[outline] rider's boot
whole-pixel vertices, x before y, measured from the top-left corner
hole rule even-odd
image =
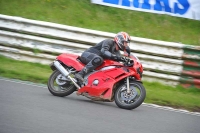
[[[75,74],[75,78],[81,82],[82,84],[84,82],[84,78],[85,74],[87,74],[89,70],[87,67],[84,67],[81,71]]]

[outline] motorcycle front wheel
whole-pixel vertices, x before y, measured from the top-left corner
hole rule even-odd
[[[48,82],[47,86],[48,84],[48,89],[52,95],[53,94],[55,96],[57,96],[62,97],[67,96],[73,93],[76,89],[75,85],[71,82],[71,80],[65,77],[57,70],[55,70],[51,75],[49,78]]]
[[[146,91],[143,85],[142,84],[142,83],[135,81],[130,81],[130,93],[127,93],[127,85],[125,84],[120,85],[116,90],[115,93],[115,97],[114,95],[116,105],[121,108],[131,110],[131,109],[135,109],[136,108],[142,104],[146,96]]]

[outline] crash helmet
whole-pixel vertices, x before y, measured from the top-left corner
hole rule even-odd
[[[117,33],[117,34],[114,39],[114,40],[119,47],[120,50],[124,50],[125,49],[124,42],[130,43],[131,38],[130,37],[128,33],[124,32],[121,32]]]

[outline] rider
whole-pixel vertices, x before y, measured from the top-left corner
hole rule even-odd
[[[110,59],[116,61],[124,61],[125,59],[125,58],[121,56],[119,50],[124,51],[126,51],[129,55],[130,53],[130,49],[128,45],[128,42],[129,44],[131,39],[127,32],[119,32],[114,38],[114,40],[110,39],[106,39],[95,45],[96,46],[91,47],[83,52],[80,59],[86,65],[81,71],[76,74],[75,73],[75,78],[82,82],[84,81],[83,76],[84,78],[84,75],[93,70],[102,64],[104,59]]]

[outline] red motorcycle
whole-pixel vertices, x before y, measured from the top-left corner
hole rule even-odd
[[[110,102],[115,101],[116,105],[121,108],[126,109],[132,109],[136,108],[142,104],[146,96],[146,91],[141,81],[143,70],[142,65],[137,57],[131,54],[127,60],[122,63],[110,60],[104,60],[103,64],[97,68],[93,71],[84,76],[84,83],[79,83],[74,77],[74,75],[81,70],[85,65],[81,61],[79,55],[69,54],[60,54],[56,59],[50,66],[53,71],[48,81],[48,88],[51,93],[56,96],[62,97],[67,96],[71,94],[76,90],[77,95],[81,95],[85,96],[90,99],[95,100],[102,101],[106,101]]]

